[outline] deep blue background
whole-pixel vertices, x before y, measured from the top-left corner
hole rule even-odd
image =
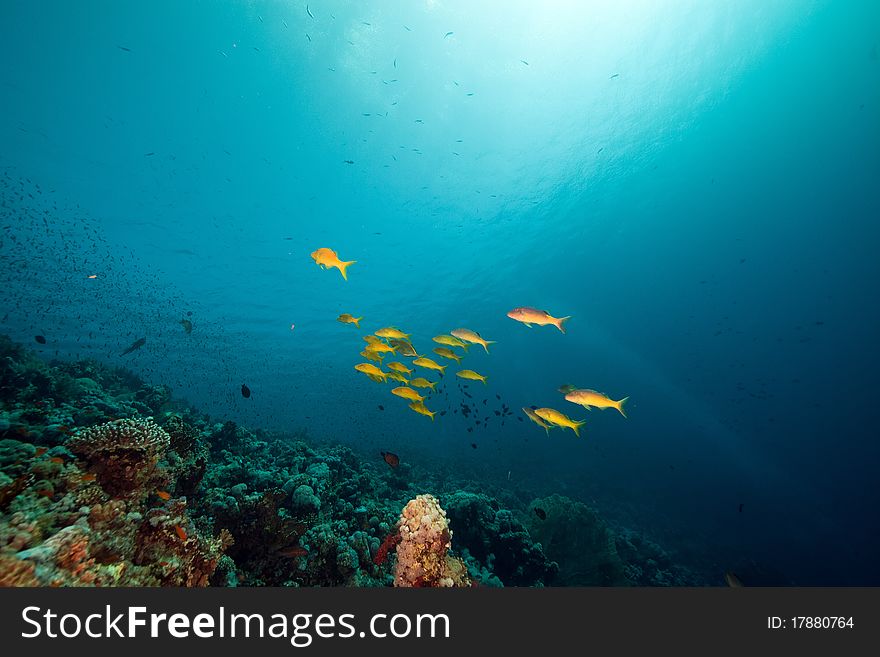
[[[3,169],[2,331],[31,344],[35,332],[47,335],[46,358],[88,356],[128,366],[220,418],[340,440],[370,453],[388,448],[425,467],[451,466],[463,475],[564,493],[594,503],[610,520],[648,531],[687,560],[758,583],[880,584],[876,428],[880,181],[880,10],[872,2],[634,2],[588,8],[585,3],[317,2],[304,3],[4,2],[0,11],[0,165]],[[511,421],[469,434],[457,414],[429,421],[354,371],[365,331],[392,324],[412,332],[419,351],[430,351],[430,337],[464,325],[497,342],[490,355],[473,351],[464,364],[489,376],[488,396],[498,394],[513,408],[550,405],[589,422],[583,439]],[[628,420],[611,411],[586,413],[562,400],[555,388],[565,381],[631,398]],[[527,329],[504,315],[521,304],[573,317],[566,336],[550,327]],[[315,266],[308,253],[327,245],[353,264],[348,281]],[[365,316],[362,332],[334,321],[341,311]],[[141,335],[149,339],[144,349],[121,359],[119,352]],[[192,311],[190,337],[176,322]],[[238,392],[243,381],[254,391],[247,401]]]

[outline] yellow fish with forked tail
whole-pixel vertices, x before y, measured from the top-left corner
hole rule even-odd
[[[557,410],[549,408],[538,408],[533,411],[537,416],[553,425],[557,426],[571,428],[579,437],[579,429],[587,422],[573,420]]]
[[[568,316],[560,318],[553,317],[549,312],[529,307],[517,307],[508,312],[507,316],[526,325],[530,329],[532,324],[542,325],[552,325],[557,327],[561,333],[566,333],[563,323],[572,317]]]
[[[347,280],[347,275],[346,268],[357,261],[341,261],[338,257],[336,252],[326,247],[322,247],[311,253],[311,256],[316,263],[323,268],[338,268],[345,280]]]
[[[576,389],[568,392],[565,396],[566,400],[582,406],[588,410],[592,407],[603,409],[608,408],[614,408],[619,411],[626,419],[627,415],[624,411],[624,404],[630,397],[625,397],[617,401],[611,399],[603,393],[588,389]]]

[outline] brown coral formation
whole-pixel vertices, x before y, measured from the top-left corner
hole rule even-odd
[[[461,587],[472,585],[462,560],[449,554],[451,546],[452,531],[449,527],[445,512],[433,496],[426,494],[412,499],[402,511],[399,523],[400,542],[397,546],[394,586],[403,587]]]
[[[166,479],[158,468],[158,461],[170,445],[170,436],[149,418],[143,419],[122,419],[87,428],[79,433],[69,441],[68,448],[76,454],[86,459],[103,489],[113,496],[125,496],[162,485]]]

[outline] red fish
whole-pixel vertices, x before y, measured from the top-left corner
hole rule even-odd
[[[388,465],[393,468],[396,468],[399,464],[399,458],[396,454],[389,452],[380,452],[380,454]]]
[[[156,495],[161,499],[165,501],[170,500],[171,496],[168,492],[160,490],[156,492]]]
[[[292,558],[296,558],[308,555],[308,551],[306,548],[296,545],[282,549],[278,551],[277,554],[284,557]]]
[[[179,525],[175,525],[174,528],[177,535],[180,539],[182,541],[186,541],[187,539],[187,534],[185,530]]]

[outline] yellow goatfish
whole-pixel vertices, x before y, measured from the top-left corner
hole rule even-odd
[[[430,358],[420,357],[413,360],[413,364],[424,368],[438,371],[443,374],[447,366],[442,366],[438,364]]]
[[[385,365],[389,370],[394,370],[401,373],[408,374],[412,373],[413,369],[407,368],[404,364],[397,362],[391,362]]]
[[[618,410],[623,417],[627,417],[623,407],[629,397],[625,397],[618,401],[613,400],[603,393],[588,389],[576,389],[569,392],[564,396],[566,400],[582,406],[588,410],[592,407],[603,409],[608,408],[614,408]]]
[[[538,425],[544,428],[549,437],[549,430],[551,426],[538,416],[533,409],[527,407],[523,407],[522,410],[529,419]]]
[[[400,386],[391,390],[391,393],[395,395],[412,401],[421,402],[426,398],[420,395],[414,390],[406,386]]]
[[[354,324],[359,329],[359,322],[364,318],[362,317],[355,318],[350,314],[345,313],[337,316],[337,321],[347,324]]]
[[[579,436],[579,431],[580,427],[587,423],[583,421],[578,421],[572,420],[562,413],[556,410],[549,408],[540,408],[533,410],[537,416],[553,425],[570,428]]]
[[[446,346],[455,347],[459,347],[467,351],[470,345],[451,335],[440,335],[432,338],[433,341]]]
[[[391,371],[386,373],[387,377],[404,384],[408,384],[408,381],[404,375],[397,371]]]
[[[394,352],[396,348],[387,344],[383,342],[378,342],[376,343],[370,343],[366,348],[367,351],[371,351],[377,353],[383,353]]]
[[[347,280],[346,268],[357,261],[341,261],[333,250],[323,247],[311,253],[311,256],[316,263],[323,268],[338,268],[345,280]]]
[[[454,360],[460,364],[461,358],[457,354],[447,347],[438,347],[433,349],[433,352],[445,358]]]
[[[392,339],[406,340],[409,338],[409,334],[406,334],[399,330],[393,327],[386,327],[380,329],[375,332],[375,336],[376,335],[383,338]]]
[[[430,388],[433,392],[437,382],[432,382],[422,377],[417,377],[412,379],[408,384],[412,386],[418,388]]]
[[[456,373],[456,377],[457,376],[464,379],[473,380],[478,380],[484,383],[484,385],[487,385],[487,377],[483,376],[472,370],[466,369],[460,371]]]
[[[464,328],[460,328],[450,331],[451,335],[465,342],[478,344],[482,345],[488,354],[488,344],[493,344],[497,341],[490,341],[484,340],[477,332]]]
[[[383,356],[375,351],[371,351],[368,349],[366,349],[362,351],[361,350],[360,355],[366,359],[374,362],[381,363]]]
[[[400,355],[410,357],[417,357],[418,355],[412,344],[408,340],[390,339],[389,341],[391,345],[397,348],[397,353]]]
[[[563,323],[572,317],[568,316],[560,318],[556,318],[552,316],[546,311],[528,307],[517,307],[507,313],[507,316],[526,325],[530,329],[532,324],[542,325],[552,325],[557,327],[563,334],[566,332]]]
[[[422,401],[414,401],[409,404],[409,408],[418,413],[430,417],[433,422],[435,413],[436,412],[429,411]]]
[[[371,378],[375,377],[383,381],[385,380],[386,374],[379,368],[369,363],[360,363],[354,366],[354,369],[371,377]]]

